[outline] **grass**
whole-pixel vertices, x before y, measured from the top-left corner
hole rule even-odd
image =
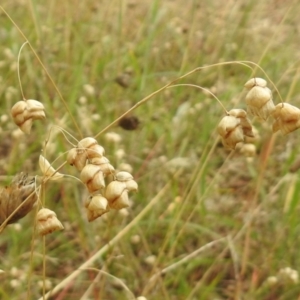
[[[237,151],[229,152],[221,144],[215,128],[224,115],[222,107],[206,92],[186,85],[163,89],[129,114],[138,117],[140,124],[136,130],[127,131],[116,124],[102,131],[133,106],[178,77],[196,68],[228,61],[251,61],[260,65],[278,89],[283,100],[299,107],[298,2],[262,1],[227,2],[220,5],[220,1],[112,1],[108,2],[82,1],[5,1],[1,4],[29,41],[45,68],[40,63],[27,44],[22,51],[20,58],[20,74],[25,97],[41,101],[46,108],[47,121],[36,122],[30,135],[20,135],[10,116],[10,108],[22,98],[16,70],[18,53],[25,40],[2,10],[0,14],[0,100],[1,113],[0,174],[4,176],[3,186],[10,181],[7,177],[22,171],[34,175],[41,175],[38,165],[38,158],[47,138],[46,157],[57,169],[65,160],[67,151],[73,148],[56,128],[49,133],[52,125],[59,125],[77,138],[95,136],[106,151],[106,156],[117,169],[129,165],[139,186],[139,193],[131,194],[132,206],[125,212],[111,212],[93,222],[88,223],[82,202],[87,196],[87,190],[77,181],[69,178],[60,183],[48,182],[44,194],[46,206],[55,211],[66,230],[46,236],[44,240],[34,234],[34,212],[4,230],[0,238],[1,299],[38,299],[43,296],[43,281],[46,292],[62,284],[52,299],[131,299],[142,295],[148,299],[300,299],[300,287],[280,274],[277,284],[268,284],[269,277],[278,275],[281,269],[288,267],[299,272],[299,192],[298,171],[289,172],[299,157],[297,131],[285,136],[271,133],[271,122],[254,124],[260,135],[260,141],[256,142],[257,154],[251,161]],[[234,63],[202,69],[181,80],[176,84],[194,84],[212,91],[228,110],[239,107],[245,109],[243,85],[252,76],[267,78],[262,71],[252,65],[253,70]],[[116,143],[106,138],[106,132],[115,132],[123,139]],[[70,166],[64,166],[60,172],[79,177],[79,173]],[[125,88],[116,82],[116,77],[130,79]],[[282,101],[272,86],[275,104]],[[85,84],[93,86],[95,91],[91,94],[84,88]],[[70,274],[76,275],[67,282]]]

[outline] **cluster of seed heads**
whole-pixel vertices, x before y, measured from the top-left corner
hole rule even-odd
[[[247,107],[247,112],[242,109],[233,109],[229,111],[225,117],[223,117],[219,124],[217,129],[222,139],[222,142],[225,147],[231,149],[235,149],[238,143],[243,143],[250,137],[254,137],[251,123],[247,116],[247,113],[264,121],[271,117],[275,120],[272,127],[274,133],[280,130],[283,134],[287,134],[299,128],[300,126],[300,109],[288,103],[281,102],[275,106],[273,102],[272,92],[267,86],[267,81],[261,78],[252,78],[244,85],[247,91],[245,99]]]
[[[80,178],[90,194],[84,202],[89,222],[94,220],[113,209],[118,210],[130,206],[128,192],[137,191],[138,186],[129,172],[117,172],[106,157],[104,148],[93,137],[86,137],[78,142],[77,146],[69,151],[67,157],[67,162],[81,172]],[[273,132],[281,131],[285,135],[300,127],[300,109],[288,103],[280,103],[275,106],[273,102],[272,92],[267,86],[266,80],[259,78],[252,78],[244,84],[247,91],[245,99],[247,107],[247,112],[242,109],[231,109],[218,125],[218,131],[226,148],[235,149],[237,144],[246,142],[254,136],[252,124],[247,114],[266,120],[270,117],[274,118]],[[30,180],[25,180],[21,174],[22,181],[17,176],[10,187],[1,191],[2,197],[0,207],[6,207],[0,211],[0,223],[4,221],[20,203],[25,202],[24,195],[31,200],[22,205],[23,209],[15,212],[9,223],[15,222],[29,212],[37,201],[37,197],[34,192],[35,184]],[[43,104],[36,100],[23,100],[18,102],[11,108],[11,114],[15,123],[24,132],[29,134],[34,120],[40,120],[46,118]],[[37,215],[37,229],[39,234],[44,235],[63,228],[55,213],[47,208],[42,208]],[[60,180],[64,175],[56,171],[47,160],[41,154],[39,164],[44,176],[44,180]],[[253,145],[247,144],[243,151],[254,152]],[[15,199],[19,194],[19,200],[12,202],[12,194]]]
[[[75,166],[81,173],[80,178],[87,188],[89,195],[85,202],[85,207],[87,211],[87,216],[89,221],[92,221],[106,213],[111,209],[119,210],[129,206],[129,202],[128,191],[137,191],[138,186],[130,173],[124,171],[116,172],[115,168],[111,165],[108,159],[104,156],[105,152],[104,148],[92,137],[87,137],[78,142],[77,147],[70,150],[67,157],[68,163]]]
[[[87,212],[87,217],[90,222],[96,219],[106,213],[111,209],[119,210],[130,205],[128,192],[133,191],[137,191],[138,187],[131,174],[127,172],[117,172],[104,155],[105,151],[103,147],[98,144],[97,140],[91,137],[87,137],[79,141],[76,147],[71,149],[68,153],[67,158],[67,162],[71,165],[75,166],[80,173],[80,179],[87,188],[89,195],[84,204]],[[37,202],[38,197],[35,191],[35,182],[27,182],[23,185],[21,184],[18,175],[9,187],[2,190],[2,197],[0,203],[5,209],[0,210],[0,219],[1,223],[13,213],[13,216],[8,223],[15,222],[26,215],[33,207]],[[43,104],[36,100],[23,100],[18,102],[11,108],[11,114],[16,125],[26,134],[30,134],[33,121],[46,118]],[[37,213],[36,224],[37,232],[41,235],[45,235],[58,230],[62,230],[63,226],[54,212],[47,208],[42,207]],[[43,180],[60,180],[64,175],[55,170],[44,156],[40,155],[39,164],[43,174]],[[14,212],[23,201],[22,208]],[[16,197],[20,201],[15,201]]]

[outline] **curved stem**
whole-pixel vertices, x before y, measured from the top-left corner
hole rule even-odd
[[[21,52],[25,45],[29,43],[28,42],[27,40],[26,42],[24,42],[20,49],[18,54],[17,65],[17,71],[19,83],[22,96],[23,100],[26,101],[26,98],[25,98],[22,86],[20,74],[20,58]]]
[[[263,69],[257,64],[253,62],[249,61],[229,61],[227,62],[223,62],[210,65],[201,67],[198,67],[187,73],[173,80],[161,88],[152,93],[141,100],[119,117],[94,136],[96,138],[100,135],[102,134],[116,124],[124,117],[137,108],[149,100],[153,97],[166,89],[171,86],[175,83],[184,78],[185,78],[194,73],[202,70],[214,67],[227,65],[234,64],[245,66],[253,71],[252,65],[256,66],[258,68],[265,74],[267,78],[272,84],[282,100],[278,90],[275,85],[270,79],[269,77]]]
[[[210,90],[197,85],[191,84],[177,84],[167,87],[169,88],[181,86],[188,86],[197,88],[208,93],[214,97],[218,102],[221,106],[227,115],[228,115],[228,112],[222,103]]]

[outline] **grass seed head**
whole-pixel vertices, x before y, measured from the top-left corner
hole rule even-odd
[[[235,149],[237,143],[242,142],[244,141],[244,137],[243,128],[242,128],[240,119],[230,115],[223,117],[223,118],[220,122],[217,128],[218,132],[221,136],[223,145],[227,148],[231,149]]]
[[[108,200],[100,194],[95,194],[97,195],[90,196],[88,200],[85,205],[87,210],[87,215],[89,223],[90,222],[96,219],[104,214],[109,211]]]
[[[58,219],[54,211],[51,210],[46,208],[43,208],[38,211],[37,216],[37,223],[36,221],[37,230],[38,234],[42,236],[49,234],[55,231],[63,230],[64,228],[62,224]]]
[[[124,182],[117,181],[113,181],[108,184],[108,185],[105,192],[105,196],[109,202],[109,204],[110,208],[114,209],[119,210],[123,208],[129,207],[129,204],[128,191],[126,187],[126,183]]]
[[[245,100],[247,105],[247,109],[248,113],[258,117],[265,120],[269,117],[274,110],[275,106],[272,99],[272,93],[270,89],[266,85],[266,80],[259,78],[253,78],[246,83],[245,86],[248,90]]]
[[[273,132],[277,132],[280,129],[283,134],[287,134],[294,131],[300,127],[300,109],[288,103],[281,103],[277,104],[273,113],[273,118],[274,116],[275,121],[273,124]]]
[[[93,158],[90,160],[91,164],[93,164],[99,166],[101,170],[105,176],[110,175],[115,173],[115,171],[114,167],[110,164],[108,159],[107,158],[103,156],[104,157],[97,157]]]
[[[124,171],[121,171],[116,174],[116,180],[120,182],[124,182],[128,191],[137,191],[138,189],[138,184],[133,180],[133,176],[128,172]]]
[[[243,130],[244,135],[250,137],[254,137],[254,135],[252,131],[252,125],[250,121],[247,117],[247,112],[242,109],[233,109],[228,112],[230,116],[233,116],[239,119]]]
[[[88,137],[83,139],[79,142],[78,143],[78,147],[79,149],[83,149],[86,151],[87,155],[88,158],[91,159],[95,157],[102,157],[105,153],[105,151],[103,147],[98,144],[97,140],[91,137]]]
[[[86,185],[90,193],[92,193],[101,189],[105,187],[105,184],[104,175],[102,171],[100,166],[92,164],[87,164],[82,170],[80,176],[81,181]]]
[[[30,100],[23,101],[19,101],[13,106],[11,110],[11,114],[15,123],[24,133],[28,134],[31,132],[32,122],[35,120],[40,120],[45,118],[45,111],[44,107],[42,103],[36,100],[28,99]]]
[[[72,148],[68,153],[67,157],[67,161],[70,165],[74,165],[77,170],[80,171],[85,167],[87,160],[87,155],[85,151],[81,149],[76,148]]]

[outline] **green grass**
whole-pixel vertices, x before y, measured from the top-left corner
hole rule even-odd
[[[116,144],[107,140],[104,133],[97,137],[111,163],[117,168],[123,163],[129,164],[139,187],[138,193],[131,195],[132,205],[127,215],[112,211],[92,223],[88,223],[82,202],[88,196],[85,187],[73,179],[46,184],[45,197],[46,206],[55,211],[65,227],[64,231],[50,234],[45,238],[46,251],[43,255],[43,239],[34,235],[34,211],[18,222],[21,227],[10,225],[0,235],[0,267],[5,273],[1,274],[0,299],[37,299],[43,295],[41,285],[43,278],[49,279],[53,288],[112,240],[112,246],[104,249],[95,261],[50,299],[131,299],[120,284],[106,273],[122,280],[135,297],[143,295],[148,299],[219,299],[297,299],[300,295],[300,285],[282,281],[273,286],[267,285],[266,280],[287,266],[299,271],[299,185],[297,173],[287,174],[299,155],[298,130],[286,136],[276,135],[270,154],[265,154],[272,136],[270,120],[265,124],[253,122],[262,138],[256,144],[259,154],[250,162],[237,151],[229,153],[217,139],[216,126],[225,113],[214,98],[193,87],[179,86],[166,89],[130,113],[139,118],[141,123],[137,130],[127,131],[116,125],[107,130],[120,134],[122,141]],[[299,92],[298,12],[300,5],[295,1],[246,1],[221,3],[217,1],[69,1],[5,1],[1,4],[29,41],[50,75],[51,80],[27,44],[22,51],[20,62],[21,81],[26,98],[39,100],[46,106],[47,121],[35,122],[31,135],[15,135],[16,126],[10,117],[11,106],[22,98],[16,70],[18,53],[25,40],[2,10],[0,14],[0,115],[9,117],[7,121],[0,119],[0,174],[6,176],[23,171],[33,175],[41,175],[38,164],[38,158],[52,124],[61,126],[76,138],[96,135],[139,101],[178,77],[198,67],[229,61],[251,61],[260,65],[277,87],[284,101],[300,107]],[[263,72],[235,64],[207,68],[194,73],[177,83],[194,84],[209,89],[221,100],[226,109],[245,108],[243,85],[252,76],[265,77]],[[55,129],[46,148],[47,158],[57,167],[65,161],[67,151],[72,148],[64,136]],[[203,246],[224,237],[186,262],[152,282],[150,278],[157,272],[179,261]],[[116,77],[129,73],[130,85],[124,88],[116,82]],[[70,166],[64,166],[61,172],[79,177],[79,173]],[[84,89],[85,83],[93,86],[96,94],[88,95]],[[139,219],[138,215],[149,203],[154,206]],[[276,104],[280,99],[269,81]],[[152,264],[146,261],[152,254],[157,258]],[[124,157],[117,156],[120,149],[124,150]],[[68,113],[58,92],[66,102]],[[79,101],[80,97],[86,97],[84,104]],[[182,162],[182,170],[175,165]],[[139,242],[132,240],[138,234]],[[176,124],[175,116],[181,117]],[[266,161],[266,170],[261,168]]]

